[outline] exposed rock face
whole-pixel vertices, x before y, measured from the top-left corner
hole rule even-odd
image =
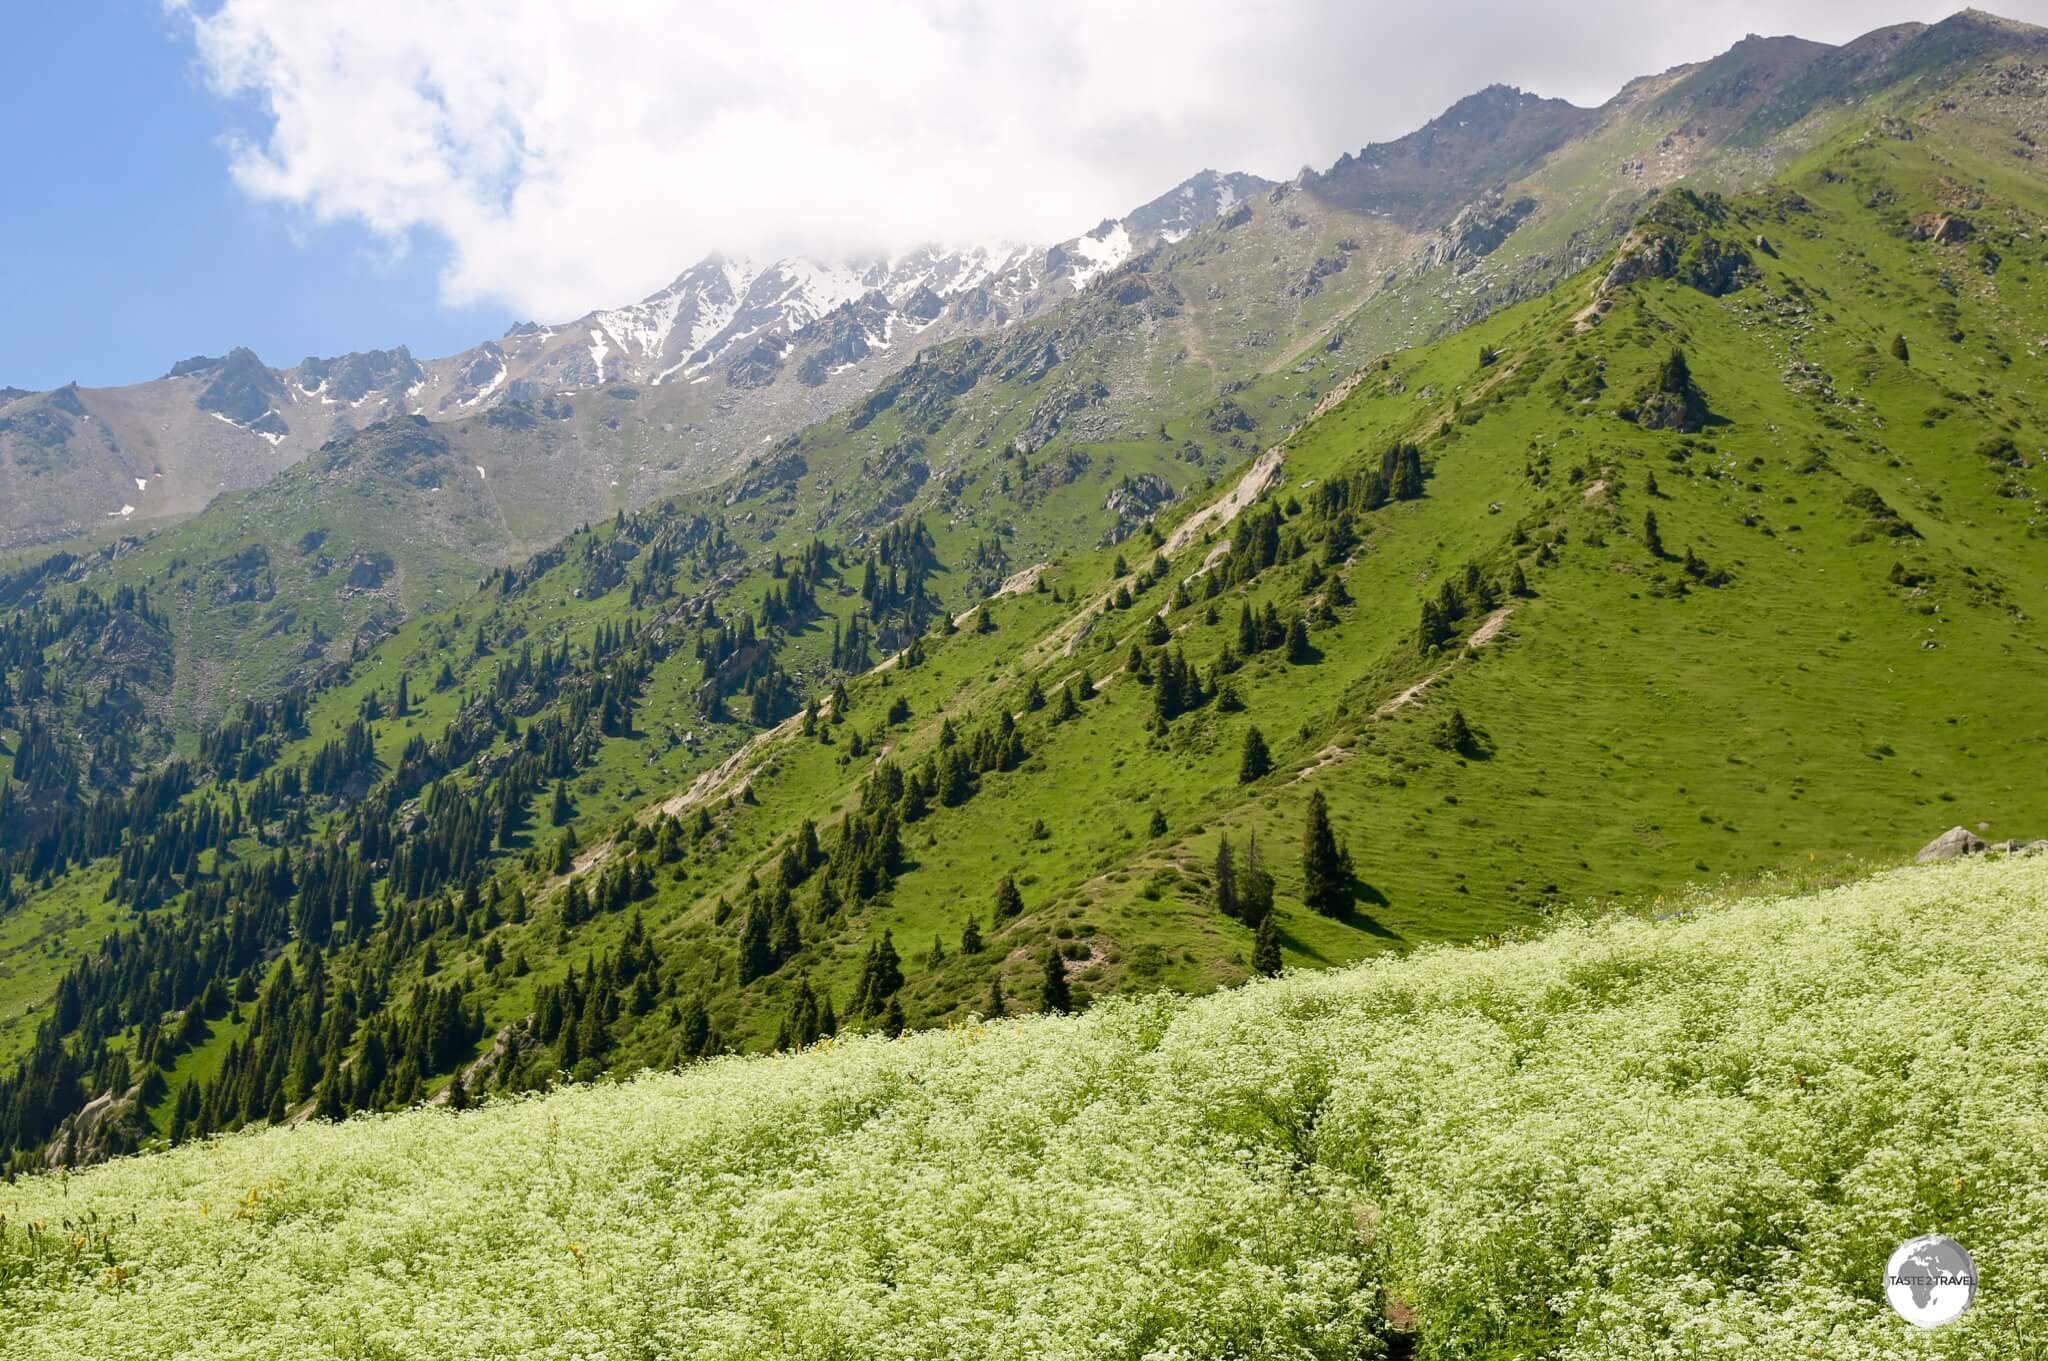
[[[1118,519],[1109,536],[1110,542],[1120,543],[1132,534],[1161,507],[1173,501],[1176,495],[1171,485],[1155,474],[1146,473],[1134,478],[1125,478],[1110,493],[1104,505]]]
[[[237,347],[212,371],[211,380],[196,402],[200,410],[218,415],[233,423],[262,434],[281,436],[289,431],[275,409],[284,392],[283,381],[250,350]]]
[[[1915,220],[1911,234],[1913,240],[1934,242],[1940,244],[1955,244],[1969,239],[1974,233],[1974,226],[1967,218],[1954,214],[1927,214]]]
[[[1049,444],[1069,416],[1107,398],[1109,389],[1098,380],[1091,383],[1080,383],[1056,391],[1043,400],[1035,410],[1026,427],[1015,439],[1015,447],[1022,453],[1031,454]]]
[[[1626,236],[1601,287],[1604,292],[1647,278],[1670,278],[1716,298],[1746,286],[1762,276],[1744,246],[1717,233],[1730,214],[1725,203],[1718,195],[1678,189],[1662,196]]]
[[[1466,206],[1445,227],[1441,228],[1417,258],[1416,269],[1426,270],[1484,256],[1496,249],[1537,207],[1536,200],[1526,195],[1506,204],[1500,191],[1493,191],[1484,199]]]
[[[408,389],[426,378],[425,372],[404,345],[394,349],[352,353],[332,359],[307,357],[297,369],[296,381],[303,391],[342,402],[355,403],[375,391]]]
[[[773,382],[781,366],[784,343],[779,337],[769,336],[763,338],[738,357],[727,371],[728,380],[734,387],[747,388],[764,387]]]
[[[1965,856],[1983,853],[1988,847],[1984,841],[1961,826],[1952,828],[1923,847],[1915,856],[1915,863],[1928,863],[1958,859]]]

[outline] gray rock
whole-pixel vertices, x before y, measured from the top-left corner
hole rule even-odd
[[[1987,843],[1960,825],[1944,833],[1921,849],[1915,857],[1915,863],[1926,863],[1957,859],[1965,856],[1983,853],[1987,848]]]

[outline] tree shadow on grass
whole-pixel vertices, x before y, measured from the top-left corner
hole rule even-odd
[[[1389,906],[1389,899],[1381,890],[1354,874],[1348,884],[1348,898],[1345,908],[1335,919],[1350,927],[1382,939],[1398,941],[1403,939],[1400,933],[1387,926],[1374,915],[1360,906],[1383,907]]]

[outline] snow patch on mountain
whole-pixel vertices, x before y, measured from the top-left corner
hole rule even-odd
[[[1075,291],[1081,291],[1096,278],[1114,269],[1130,258],[1133,252],[1132,237],[1122,221],[1099,226],[1094,232],[1076,239],[1070,249],[1070,254],[1075,260],[1070,276]]]

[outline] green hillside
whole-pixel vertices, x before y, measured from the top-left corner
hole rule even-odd
[[[1443,949],[1186,1000],[1121,999],[1079,1017],[967,1023],[894,1042],[868,1037],[486,1106],[267,1131],[0,1188],[0,1342],[10,1357],[842,1357],[1519,1357],[2028,1358],[2042,1355],[2044,1089],[2033,1039],[2048,1022],[2048,860],[1906,870],[1818,893],[1675,902],[1659,917],[1608,917],[1492,949]],[[1937,1229],[1967,1245],[1981,1274],[1976,1304],[1953,1326],[1922,1332],[1890,1313],[1879,1286],[1887,1257],[1904,1238]]]
[[[323,486],[283,480],[69,581],[74,564],[6,583],[7,777],[0,967],[0,1149],[22,1168],[258,1123],[508,1092],[853,1030],[923,1029],[1040,1005],[1051,953],[1073,1008],[1122,992],[1215,990],[1278,964],[1315,965],[1525,929],[1584,899],[1653,900],[1691,883],[1864,858],[1894,860],[1953,823],[2024,838],[2048,825],[2028,697],[2048,692],[2042,485],[2040,227],[2048,190],[2011,131],[2034,68],[1972,66],[1951,82],[1889,93],[1759,191],[1660,194],[1616,246],[1551,290],[1444,339],[1379,356],[1314,392],[1315,415],[1250,462],[1188,426],[1074,446],[1023,439],[1022,412],[982,413],[1044,333],[922,359],[862,407],[777,446],[728,486],[611,518],[503,569],[480,548],[489,487],[435,431],[391,427],[330,454]],[[285,582],[350,574],[389,497],[433,499],[444,606],[368,576],[307,617],[335,643],[289,692],[262,692],[195,732],[150,699],[170,632],[234,666],[295,650]],[[934,430],[989,419],[973,460],[937,461]],[[304,531],[263,545],[230,512],[263,504]],[[182,759],[131,791],[116,776],[175,744]],[[1114,297],[1092,297],[1068,320],[1114,328]],[[1251,446],[1220,397],[1204,417]]]

